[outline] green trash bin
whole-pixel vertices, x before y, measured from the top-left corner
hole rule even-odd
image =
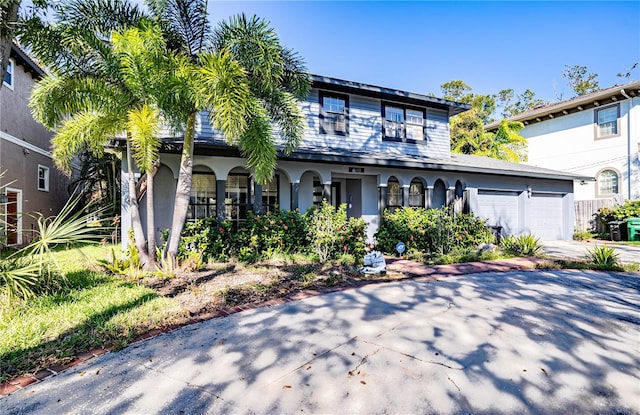
[[[627,223],[627,228],[628,240],[631,241],[640,241],[640,218],[628,218],[625,220]]]

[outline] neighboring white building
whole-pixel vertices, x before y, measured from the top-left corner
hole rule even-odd
[[[237,148],[228,146],[222,136],[211,130],[206,114],[202,114],[196,139],[189,220],[212,216],[222,220],[245,220],[248,211],[262,212],[274,208],[307,210],[325,198],[333,204],[347,203],[348,216],[361,217],[369,224],[368,236],[373,237],[385,209],[403,206],[439,208],[449,204],[487,219],[489,225],[501,226],[504,234],[534,233],[544,239],[572,239],[574,215],[573,180],[589,179],[580,175],[481,157],[450,153],[449,118],[471,108],[467,105],[419,94],[314,75],[312,89],[307,99],[300,104],[306,119],[305,135],[299,147],[291,154],[280,153],[275,178],[265,187],[255,183]],[[170,228],[176,183],[179,171],[180,141],[168,139],[163,147],[160,166],[155,177],[155,218],[158,231]],[[122,208],[122,228],[125,242],[130,222],[127,186],[123,179]],[[124,176],[128,171],[126,157],[122,157]],[[145,202],[141,201],[140,205],[143,217]]]
[[[577,175],[594,177],[596,181],[578,181],[574,189],[575,201],[609,198],[634,200],[640,198],[640,163],[639,159],[640,137],[640,82],[637,81],[606,89],[572,99],[542,106],[510,118],[511,121],[522,121],[525,126],[520,134],[528,140],[528,164],[541,167],[569,172]],[[495,130],[500,123],[495,123],[485,127],[489,130]]]

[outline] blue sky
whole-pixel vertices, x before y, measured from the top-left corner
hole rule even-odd
[[[545,101],[570,98],[573,94],[562,75],[565,65],[581,65],[596,73],[602,88],[624,83],[616,75],[640,60],[640,1],[626,2],[484,2],[480,1],[458,2],[330,1],[213,1],[209,5],[211,20],[215,22],[241,12],[262,17],[271,22],[285,45],[294,49],[305,58],[309,71],[313,73],[415,92],[440,94],[440,85],[450,80],[461,79],[473,88],[473,92],[481,94],[497,93],[500,89],[513,88],[518,94],[529,88]],[[640,80],[640,68],[633,70],[631,80]]]

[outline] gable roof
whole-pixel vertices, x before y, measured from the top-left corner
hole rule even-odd
[[[313,87],[320,89],[325,89],[375,98],[403,103],[412,105],[433,107],[445,110],[452,116],[471,109],[471,105],[443,99],[431,96],[420,94],[362,83],[318,75],[312,75]]]
[[[563,101],[547,104],[508,118],[509,121],[519,121],[527,125],[559,117],[613,103],[633,97],[640,96],[640,81],[635,81],[625,84],[611,87]],[[484,127],[488,131],[496,130],[500,126],[500,121],[496,121]]]
[[[16,65],[24,67],[25,72],[30,73],[33,77],[37,79],[42,78],[45,74],[44,70],[40,66],[30,55],[15,42],[13,42],[11,48],[10,57],[15,60]]]

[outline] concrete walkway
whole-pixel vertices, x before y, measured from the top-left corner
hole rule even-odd
[[[0,413],[6,414],[223,413],[476,413],[508,414],[517,413],[609,413],[640,414],[640,275],[583,271],[510,271],[461,275],[435,276],[366,286],[269,307],[259,308],[185,327],[100,357],[0,399]]]
[[[608,241],[559,241],[543,241],[543,253],[551,257],[569,259],[584,259],[588,250],[592,250],[597,246],[608,246],[614,248],[618,254],[621,261],[625,263],[640,263],[640,245],[634,245],[615,243]]]

